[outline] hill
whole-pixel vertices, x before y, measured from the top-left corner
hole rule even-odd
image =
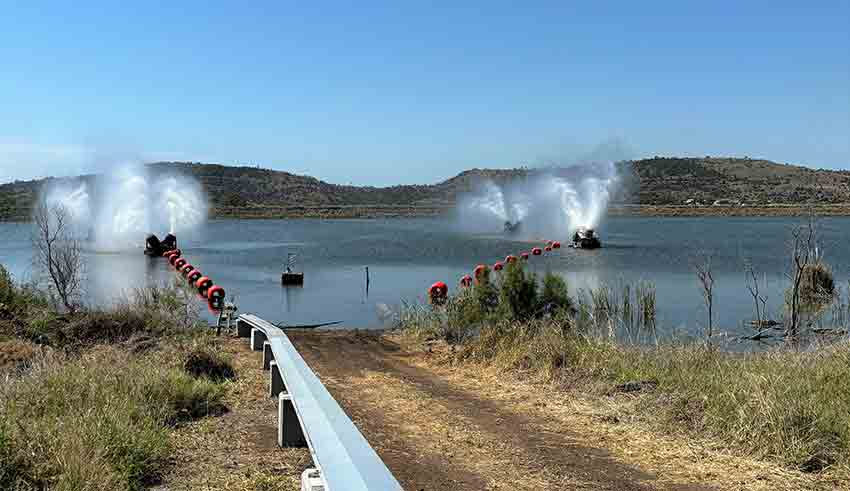
[[[328,183],[312,177],[256,167],[236,167],[213,164],[178,162],[159,162],[146,165],[151,174],[185,174],[198,179],[210,198],[214,216],[339,216],[416,215],[441,213],[454,204],[458,195],[470,190],[476,182],[485,178],[502,183],[545,171],[534,169],[472,169],[437,184],[382,187],[340,185]],[[698,158],[654,157],[654,158],[617,163],[623,184],[614,197],[614,203],[623,205],[638,204],[652,206],[744,205],[759,207],[782,205],[831,204],[850,203],[850,172],[817,169],[746,158]],[[0,184],[0,220],[25,219],[45,179]],[[573,168],[544,170],[567,177],[573,173]],[[96,176],[81,176],[73,179],[93,180]]]
[[[719,200],[743,203],[749,205],[790,205],[850,203],[850,172],[818,169],[746,158],[668,158],[657,157],[632,162],[633,171],[640,179],[639,203],[650,205],[680,205],[691,199],[698,203],[711,204]]]

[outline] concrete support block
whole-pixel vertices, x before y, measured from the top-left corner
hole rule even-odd
[[[263,348],[263,342],[267,341],[267,337],[265,333],[261,330],[255,328],[251,330],[251,338],[250,343],[252,351],[261,351]]]
[[[237,322],[237,333],[239,338],[246,338],[250,337],[252,328],[250,324],[240,319]]]
[[[275,398],[282,393],[287,393],[286,388],[277,364],[275,361],[270,361],[270,376],[269,393],[270,397]]]
[[[274,358],[270,342],[266,340],[263,344],[263,356],[262,361],[263,365],[263,370],[270,370],[270,364]]]
[[[306,447],[307,443],[290,395],[286,393],[280,393],[278,397],[279,401],[278,418],[278,445],[283,448],[298,447]]]

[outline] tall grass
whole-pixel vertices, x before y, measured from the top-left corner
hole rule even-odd
[[[60,354],[47,355],[36,360],[28,373],[21,377],[7,380],[0,388],[0,452],[6,457],[0,474],[4,489],[40,489],[44,487],[67,490],[100,489],[140,489],[143,484],[157,478],[168,464],[170,449],[167,428],[181,421],[220,411],[224,387],[207,379],[192,377],[170,358],[166,359],[161,352],[138,357],[116,348],[101,348],[75,360]]]
[[[43,348],[29,350],[32,356],[27,363],[0,372],[0,490],[53,489],[67,491],[100,490],[138,490],[159,479],[171,461],[170,427],[187,420],[221,412],[226,380],[234,375],[229,358],[222,355],[216,341],[199,328],[198,317],[186,303],[191,300],[176,289],[148,289],[136,292],[112,309],[72,313],[57,313],[39,299],[39,293],[13,283],[0,267],[0,297],[4,307],[0,311],[0,335],[15,339],[0,345],[38,344]]]
[[[514,309],[495,308],[495,314],[454,318],[450,313],[453,302],[464,302],[463,298],[451,298],[446,309],[410,311],[402,320],[402,327],[418,335],[425,333],[435,337],[450,331],[466,332],[465,337],[443,337],[456,345],[454,360],[486,365],[499,370],[518,372],[543,381],[553,381],[595,394],[610,394],[625,382],[646,382],[651,389],[641,395],[639,406],[651,421],[670,431],[684,431],[717,439],[756,457],[778,460],[788,466],[814,472],[836,465],[850,471],[850,345],[844,343],[806,352],[786,350],[741,354],[726,353],[701,343],[623,344],[617,340],[630,339],[655,331],[655,288],[648,281],[616,288],[606,286],[563,300],[570,307],[552,315],[538,315],[526,318],[504,314]],[[477,318],[473,324],[463,323],[467,318]],[[474,292],[464,292],[460,296],[474,296]],[[500,302],[511,297],[501,294]]]
[[[820,470],[833,465],[850,466],[850,346],[840,345],[811,352],[779,351],[735,355],[708,348],[701,344],[645,346],[626,346],[601,338],[578,333],[569,319],[547,319],[528,322],[501,322],[483,327],[477,337],[469,339],[461,348],[457,358],[494,367],[501,370],[521,372],[546,381],[556,381],[596,393],[608,393],[620,384],[634,381],[649,382],[658,388],[642,397],[642,407],[666,429],[674,432],[687,431],[718,439],[757,457],[778,460],[789,466],[810,471]]]

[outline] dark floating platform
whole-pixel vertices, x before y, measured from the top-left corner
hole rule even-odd
[[[303,285],[304,281],[304,273],[287,272],[283,272],[281,276],[281,281],[282,285],[286,286],[293,285]]]

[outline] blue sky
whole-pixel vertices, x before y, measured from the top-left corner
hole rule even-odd
[[[849,168],[850,160],[850,2],[568,2],[552,2],[395,2],[363,4],[359,2],[121,2],[2,3],[0,36],[0,181],[105,170],[126,161],[166,159],[248,164],[309,174],[332,182],[379,185],[438,181],[471,167],[504,167],[545,162],[568,163],[591,153],[616,158],[661,155],[746,155],[819,167]]]

